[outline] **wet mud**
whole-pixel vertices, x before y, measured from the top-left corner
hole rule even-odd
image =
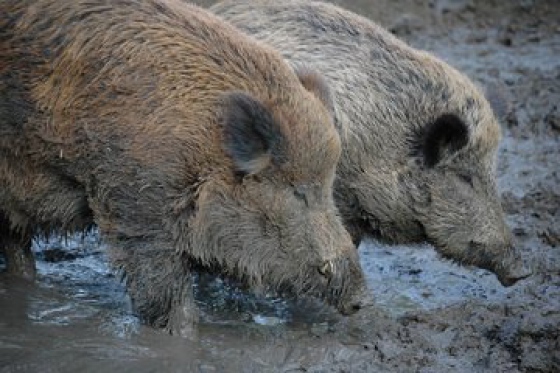
[[[97,372],[101,371],[150,372],[560,372],[560,23],[560,3],[553,0],[474,1],[464,0],[421,1],[413,0],[338,0],[338,4],[372,18],[414,46],[433,52],[483,85],[497,87],[509,101],[503,122],[505,137],[500,150],[498,166],[499,183],[507,218],[525,259],[533,268],[536,274],[507,289],[501,286],[493,275],[483,270],[461,267],[439,258],[430,246],[386,246],[374,241],[363,242],[359,249],[375,304],[346,319],[316,302],[283,300],[272,294],[253,295],[242,290],[229,280],[200,274],[195,294],[203,316],[198,332],[191,340],[173,337],[141,325],[131,312],[129,301],[117,275],[107,267],[103,246],[94,235],[37,241],[34,247],[38,260],[39,279],[34,285],[0,273],[0,372]],[[205,6],[213,1],[198,1]]]

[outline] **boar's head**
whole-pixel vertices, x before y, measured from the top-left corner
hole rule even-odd
[[[244,280],[253,288],[272,289],[296,295],[316,296],[335,306],[342,314],[350,314],[360,309],[365,284],[356,249],[338,214],[333,197],[333,184],[336,166],[341,150],[340,140],[326,105],[328,94],[318,77],[310,73],[302,73],[299,78],[314,94],[304,91],[304,101],[295,102],[290,97],[268,97],[257,99],[253,95],[242,92],[229,92],[220,100],[223,111],[221,116],[223,148],[230,162],[230,169],[222,172],[229,176],[204,183],[198,190],[196,215],[190,224],[192,241],[203,243],[193,250],[194,256],[203,262],[216,264],[224,271]]]
[[[430,242],[445,257],[466,265],[474,265],[494,272],[502,284],[510,285],[529,274],[513,246],[511,232],[507,226],[496,185],[495,160],[501,136],[501,129],[488,100],[464,77],[449,67],[441,67],[429,73],[412,72],[400,83],[405,87],[409,85],[409,89],[386,89],[388,109],[383,120],[393,121],[384,141],[368,136],[375,161],[368,158],[358,163],[359,175],[350,184],[355,199],[344,216],[360,216],[363,234],[371,233],[389,242]],[[349,189],[347,184],[341,190]],[[348,200],[347,195],[340,198]]]

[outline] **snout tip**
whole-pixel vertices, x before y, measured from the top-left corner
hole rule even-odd
[[[365,308],[373,305],[373,298],[363,291],[363,294],[355,297],[348,302],[343,304],[339,304],[338,310],[342,315],[347,316],[352,315]]]
[[[341,314],[345,316],[349,316],[354,314],[358,312],[363,306],[362,302],[356,301],[355,301],[340,307],[338,309]]]
[[[498,280],[502,285],[502,286],[507,287],[513,286],[515,284],[519,281],[527,278],[531,276],[532,272],[531,271],[527,271],[527,272],[520,274],[513,274],[515,275],[509,274],[502,275],[498,274],[497,276]]]
[[[497,271],[496,276],[500,283],[505,287],[509,287],[515,284],[521,280],[525,279],[533,275],[533,271],[527,266],[519,256],[516,256],[515,260],[510,262],[508,266],[502,267],[502,269]]]

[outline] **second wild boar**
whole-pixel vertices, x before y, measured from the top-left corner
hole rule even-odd
[[[495,159],[501,136],[501,129],[489,102],[467,77],[432,55],[412,48],[366,18],[330,4],[312,1],[290,0],[279,2],[275,0],[237,1],[225,0],[210,9],[244,31],[275,48],[294,66],[305,64],[322,74],[331,88],[334,99],[335,121],[343,142],[343,151],[335,184],[335,199],[348,229],[357,243],[367,234],[392,243],[417,243],[427,241],[433,244],[439,253],[462,264],[473,265],[493,271],[505,286],[529,275],[513,245],[496,188]]]

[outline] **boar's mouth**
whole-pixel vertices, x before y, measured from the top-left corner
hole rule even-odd
[[[461,265],[472,265],[489,271],[495,274],[498,280],[503,286],[508,287],[513,285],[519,281],[533,275],[532,270],[526,266],[517,250],[511,247],[504,247],[499,254],[493,254],[488,247],[482,244],[474,242],[470,242],[468,246],[468,250],[460,255],[453,255],[458,251],[449,250],[449,252],[440,252],[443,257]]]
[[[282,297],[294,299],[303,298],[315,298],[335,308],[341,314],[345,316],[351,315],[359,311],[364,305],[362,294],[342,295],[341,292],[333,290],[332,291],[324,292],[319,291],[313,288],[305,290],[306,289],[297,289],[293,285],[285,284],[276,289]]]
[[[489,270],[495,274],[502,285],[508,287],[513,285],[519,281],[533,275],[532,270],[524,262],[520,252],[513,247],[505,247],[502,249],[500,254],[494,254],[488,253],[488,249],[483,245],[472,242],[469,245],[472,250],[477,252],[478,254],[473,264],[483,269]],[[479,264],[476,260],[480,260]]]
[[[320,300],[335,308],[343,315],[350,315],[360,310],[365,304],[366,295],[365,282],[361,268],[354,268],[355,263],[351,260],[343,257],[333,261],[328,262],[329,272],[326,278],[324,271],[318,267],[316,275],[302,276],[305,280],[299,283],[286,282],[279,285],[278,289],[285,295],[296,298],[303,297],[312,297]]]
[[[273,278],[254,278],[243,273],[227,271],[215,262],[210,264],[201,262],[193,259],[190,269],[201,274],[208,274],[212,276],[226,278],[233,281],[235,285],[243,290],[257,293],[272,292],[278,296],[285,299],[315,298],[334,307],[343,315],[350,315],[360,310],[364,305],[365,293],[360,285],[357,289],[349,285],[347,276],[341,275],[347,273],[348,260],[339,260],[335,265],[335,273],[329,280],[323,279],[319,276],[299,276],[305,279],[299,282],[289,278],[284,278],[277,281]]]

